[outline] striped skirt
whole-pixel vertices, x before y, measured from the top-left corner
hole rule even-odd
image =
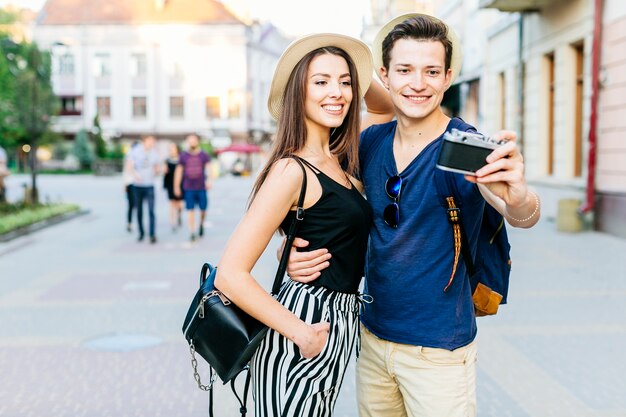
[[[331,416],[359,330],[359,310],[360,304],[358,295],[335,292],[322,287],[316,287],[287,280],[279,292],[278,301],[307,323],[326,321],[330,323],[329,338],[321,353],[315,357],[308,359],[302,357],[296,345],[271,328],[250,362],[256,417]]]

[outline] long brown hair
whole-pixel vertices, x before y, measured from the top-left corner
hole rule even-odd
[[[283,94],[283,103],[278,122],[278,129],[269,159],[257,178],[251,193],[249,201],[249,206],[267,177],[271,168],[275,162],[295,153],[304,148],[307,138],[305,105],[307,82],[307,74],[310,63],[316,57],[323,54],[330,54],[339,56],[345,59],[348,65],[351,78],[351,86],[353,98],[349,108],[348,113],[340,126],[332,130],[329,143],[331,153],[336,155],[342,168],[350,175],[354,175],[358,169],[358,143],[361,97],[359,93],[358,73],[351,57],[342,49],[332,46],[326,46],[312,51],[303,57],[295,67],[290,76]]]

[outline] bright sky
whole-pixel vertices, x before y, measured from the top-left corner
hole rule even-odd
[[[270,21],[286,33],[294,36],[316,32],[336,32],[358,37],[361,31],[363,16],[368,12],[369,0],[222,0],[222,2],[241,14],[264,21]],[[0,0],[0,7],[10,3],[35,10],[39,10],[46,0]],[[103,1],[101,0],[89,0],[93,1]]]

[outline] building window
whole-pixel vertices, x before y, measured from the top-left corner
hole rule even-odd
[[[206,117],[210,119],[216,118],[220,118],[220,98],[218,97],[206,97],[205,101],[206,105]]]
[[[76,116],[82,114],[82,96],[62,96],[60,99],[61,103],[60,116]]]
[[[499,129],[506,129],[506,117],[507,113],[506,102],[507,101],[506,96],[506,77],[505,72],[501,72],[498,76],[499,92],[500,117],[499,124]]]
[[[106,53],[97,53],[94,58],[94,76],[100,78],[109,77],[112,73],[110,54]]]
[[[555,157],[554,128],[555,90],[555,57],[553,52],[546,55],[544,60],[547,74],[547,96],[548,100],[547,107],[547,142],[546,146],[547,150],[547,161],[546,171],[547,175],[554,175],[554,155]]]
[[[170,77],[174,79],[181,80],[184,78],[184,74],[185,72],[183,68],[183,65],[179,62],[174,62],[171,66],[170,73]]]
[[[239,118],[241,109],[241,95],[239,91],[240,90],[232,89],[228,91],[228,114],[229,118]]]
[[[142,53],[135,53],[131,54],[130,65],[130,73],[131,77],[141,78],[147,76],[147,59],[146,54]]]
[[[171,91],[177,91],[183,89],[184,83],[184,71],[183,67],[180,63],[171,61],[167,70],[169,89]]]
[[[59,75],[74,75],[75,68],[74,67],[74,56],[71,54],[66,53],[66,54],[59,56],[58,60],[59,64]]]
[[[147,115],[147,108],[146,97],[132,97],[132,112],[133,118],[145,118]]]
[[[100,117],[105,118],[109,118],[111,115],[111,98],[109,97],[97,97],[96,100],[96,105],[97,113]]]
[[[574,121],[575,125],[574,134],[574,177],[581,177],[583,169],[583,157],[582,153],[583,149],[583,97],[584,75],[584,69],[583,65],[584,61],[584,56],[583,43],[574,46],[576,68],[575,91],[575,100]]]
[[[180,96],[172,96],[174,97],[170,97],[170,117],[173,118],[183,118],[184,116],[184,97]]]
[[[462,87],[466,90],[465,97],[465,101],[462,107],[463,111],[462,116],[465,121],[474,126],[479,125],[479,116],[480,100],[480,83],[479,79],[475,79],[470,81]]]

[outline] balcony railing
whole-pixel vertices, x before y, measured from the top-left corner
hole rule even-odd
[[[79,116],[83,113],[82,112],[81,110],[73,109],[62,109],[59,111],[59,115],[62,116]]]
[[[494,8],[504,12],[517,12],[538,11],[555,3],[555,0],[480,0],[479,4],[481,8]]]

